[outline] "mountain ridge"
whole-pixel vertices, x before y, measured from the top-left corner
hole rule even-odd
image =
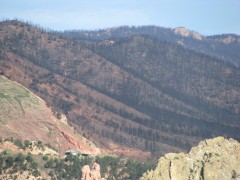
[[[156,26],[131,26],[133,27],[125,26],[120,26],[120,27],[104,29],[93,31],[79,31],[75,30],[71,31],[71,30],[63,32],[62,34],[75,39],[94,41],[100,41],[106,39],[114,39],[119,37],[128,38],[132,36],[139,35],[145,35],[162,41],[166,41],[172,43],[176,43],[189,49],[216,57],[232,63],[237,66],[239,66],[239,61],[240,53],[233,53],[232,49],[239,51],[239,35],[233,33],[230,37],[231,40],[224,40],[225,36],[229,36],[229,34],[214,35],[208,36],[204,36],[199,33],[189,30],[184,27],[168,28]],[[221,39],[216,39],[217,36]],[[181,31],[183,33],[177,33]],[[230,43],[224,43],[228,41]],[[231,43],[235,41],[237,43]]]

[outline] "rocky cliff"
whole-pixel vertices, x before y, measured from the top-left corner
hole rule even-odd
[[[216,138],[207,140],[200,142],[198,146],[192,148],[188,154],[181,153],[177,154],[173,153],[170,153],[160,158],[157,168],[155,170],[145,173],[141,179],[144,180],[156,179],[161,180],[187,180],[185,179],[194,180],[221,180],[240,179],[240,143],[232,139],[226,139],[222,137],[218,137]]]
[[[191,37],[197,40],[202,40],[203,38],[200,34],[196,32],[190,31],[187,29],[183,27],[176,27],[178,28],[174,28],[173,31],[174,33],[179,35],[183,37]]]

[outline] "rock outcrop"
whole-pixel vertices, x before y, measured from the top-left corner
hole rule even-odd
[[[84,167],[83,165],[82,172],[82,176],[81,180],[91,180],[91,173],[90,175],[91,171],[89,165],[85,165]]]
[[[221,42],[225,44],[228,44],[235,43],[237,43],[235,44],[240,43],[240,37],[235,35],[229,35],[231,34],[227,35],[223,35],[216,38],[215,39],[216,41]]]
[[[100,169],[100,165],[96,163],[94,163],[91,170],[91,176],[92,180],[100,180],[101,178]]]
[[[181,153],[177,154],[173,153],[168,154],[160,158],[157,168],[144,174],[141,180],[187,180],[223,180],[240,179],[240,143],[235,140],[231,139],[226,139],[222,137],[218,137],[216,138],[207,140],[200,142],[198,146],[192,148],[188,154]]]
[[[82,176],[81,180],[101,180],[100,167],[100,165],[96,163],[94,163],[91,169],[90,169],[89,165],[87,165],[83,166],[82,171]]]
[[[190,31],[187,29],[183,27],[176,27],[178,28],[174,28],[173,31],[174,33],[184,37],[191,37],[197,40],[202,40],[203,38],[200,34],[196,32]]]

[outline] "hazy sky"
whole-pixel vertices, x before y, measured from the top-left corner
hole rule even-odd
[[[30,21],[36,24],[56,30],[75,29],[95,29],[125,25],[154,25],[173,28],[174,27],[184,26],[191,30],[196,31],[204,35],[220,34],[225,33],[231,33],[240,34],[240,0],[84,0],[4,0],[0,0],[0,21],[4,18],[12,19],[15,18],[22,19],[26,21]]]

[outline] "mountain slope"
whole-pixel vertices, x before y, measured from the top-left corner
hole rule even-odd
[[[8,21],[0,23],[0,71],[6,76],[21,83],[32,90],[44,99],[52,106],[66,114],[72,125],[78,132],[91,139],[108,152],[148,158],[150,153],[156,157],[167,152],[176,152],[185,151],[202,139],[219,135],[240,139],[239,129],[240,97],[239,81],[240,73],[239,68],[218,58],[194,51],[177,44],[171,43],[140,34],[132,36],[126,36],[116,33],[113,39],[104,36],[104,31],[98,35],[99,39],[93,38],[87,38],[73,39],[56,32],[47,32],[40,28],[17,21]],[[167,36],[173,38],[178,35],[173,36],[163,29]]]
[[[232,139],[225,139],[222,137],[217,137],[219,138],[210,139],[200,142],[198,146],[191,149],[191,151],[187,154],[182,153],[178,154],[171,153],[164,156],[159,159],[159,162],[157,167],[154,171],[150,171],[144,174],[144,176],[140,179],[150,179],[148,180],[156,179],[160,180],[181,179],[205,179],[209,180],[230,179],[240,179],[240,143]]]
[[[47,107],[44,101],[35,95],[27,89],[15,82],[11,81],[4,77],[0,76],[0,138],[12,137],[24,140],[37,140],[42,141],[51,145],[55,148],[62,154],[69,148],[84,151],[91,153],[99,153],[97,148],[93,144],[89,146],[86,139],[74,133],[74,130],[68,125],[66,120],[63,116],[58,119],[54,116],[53,112]]]
[[[239,91],[239,80],[235,77],[240,77],[239,69],[231,65],[205,55],[190,51],[187,50],[179,46],[157,41],[138,36],[126,41],[117,43],[113,46],[105,45],[94,46],[94,50],[103,57],[107,59],[132,73],[150,84],[155,88],[189,105],[193,108],[198,102],[197,108],[206,112],[207,113],[212,113],[214,112],[208,112],[207,106],[213,104],[211,111],[218,107],[213,106],[227,107],[230,111],[236,108],[234,105],[239,95],[232,97],[231,101],[228,97],[228,103],[225,102],[226,98],[226,89],[229,84],[232,92]],[[215,113],[218,123],[220,119],[226,120],[224,116],[227,112],[220,112]],[[175,100],[174,104],[169,104],[169,108],[179,105]],[[237,122],[238,118],[236,119],[229,119]],[[161,101],[160,99],[156,99],[157,101]],[[181,111],[186,111],[185,109]]]

